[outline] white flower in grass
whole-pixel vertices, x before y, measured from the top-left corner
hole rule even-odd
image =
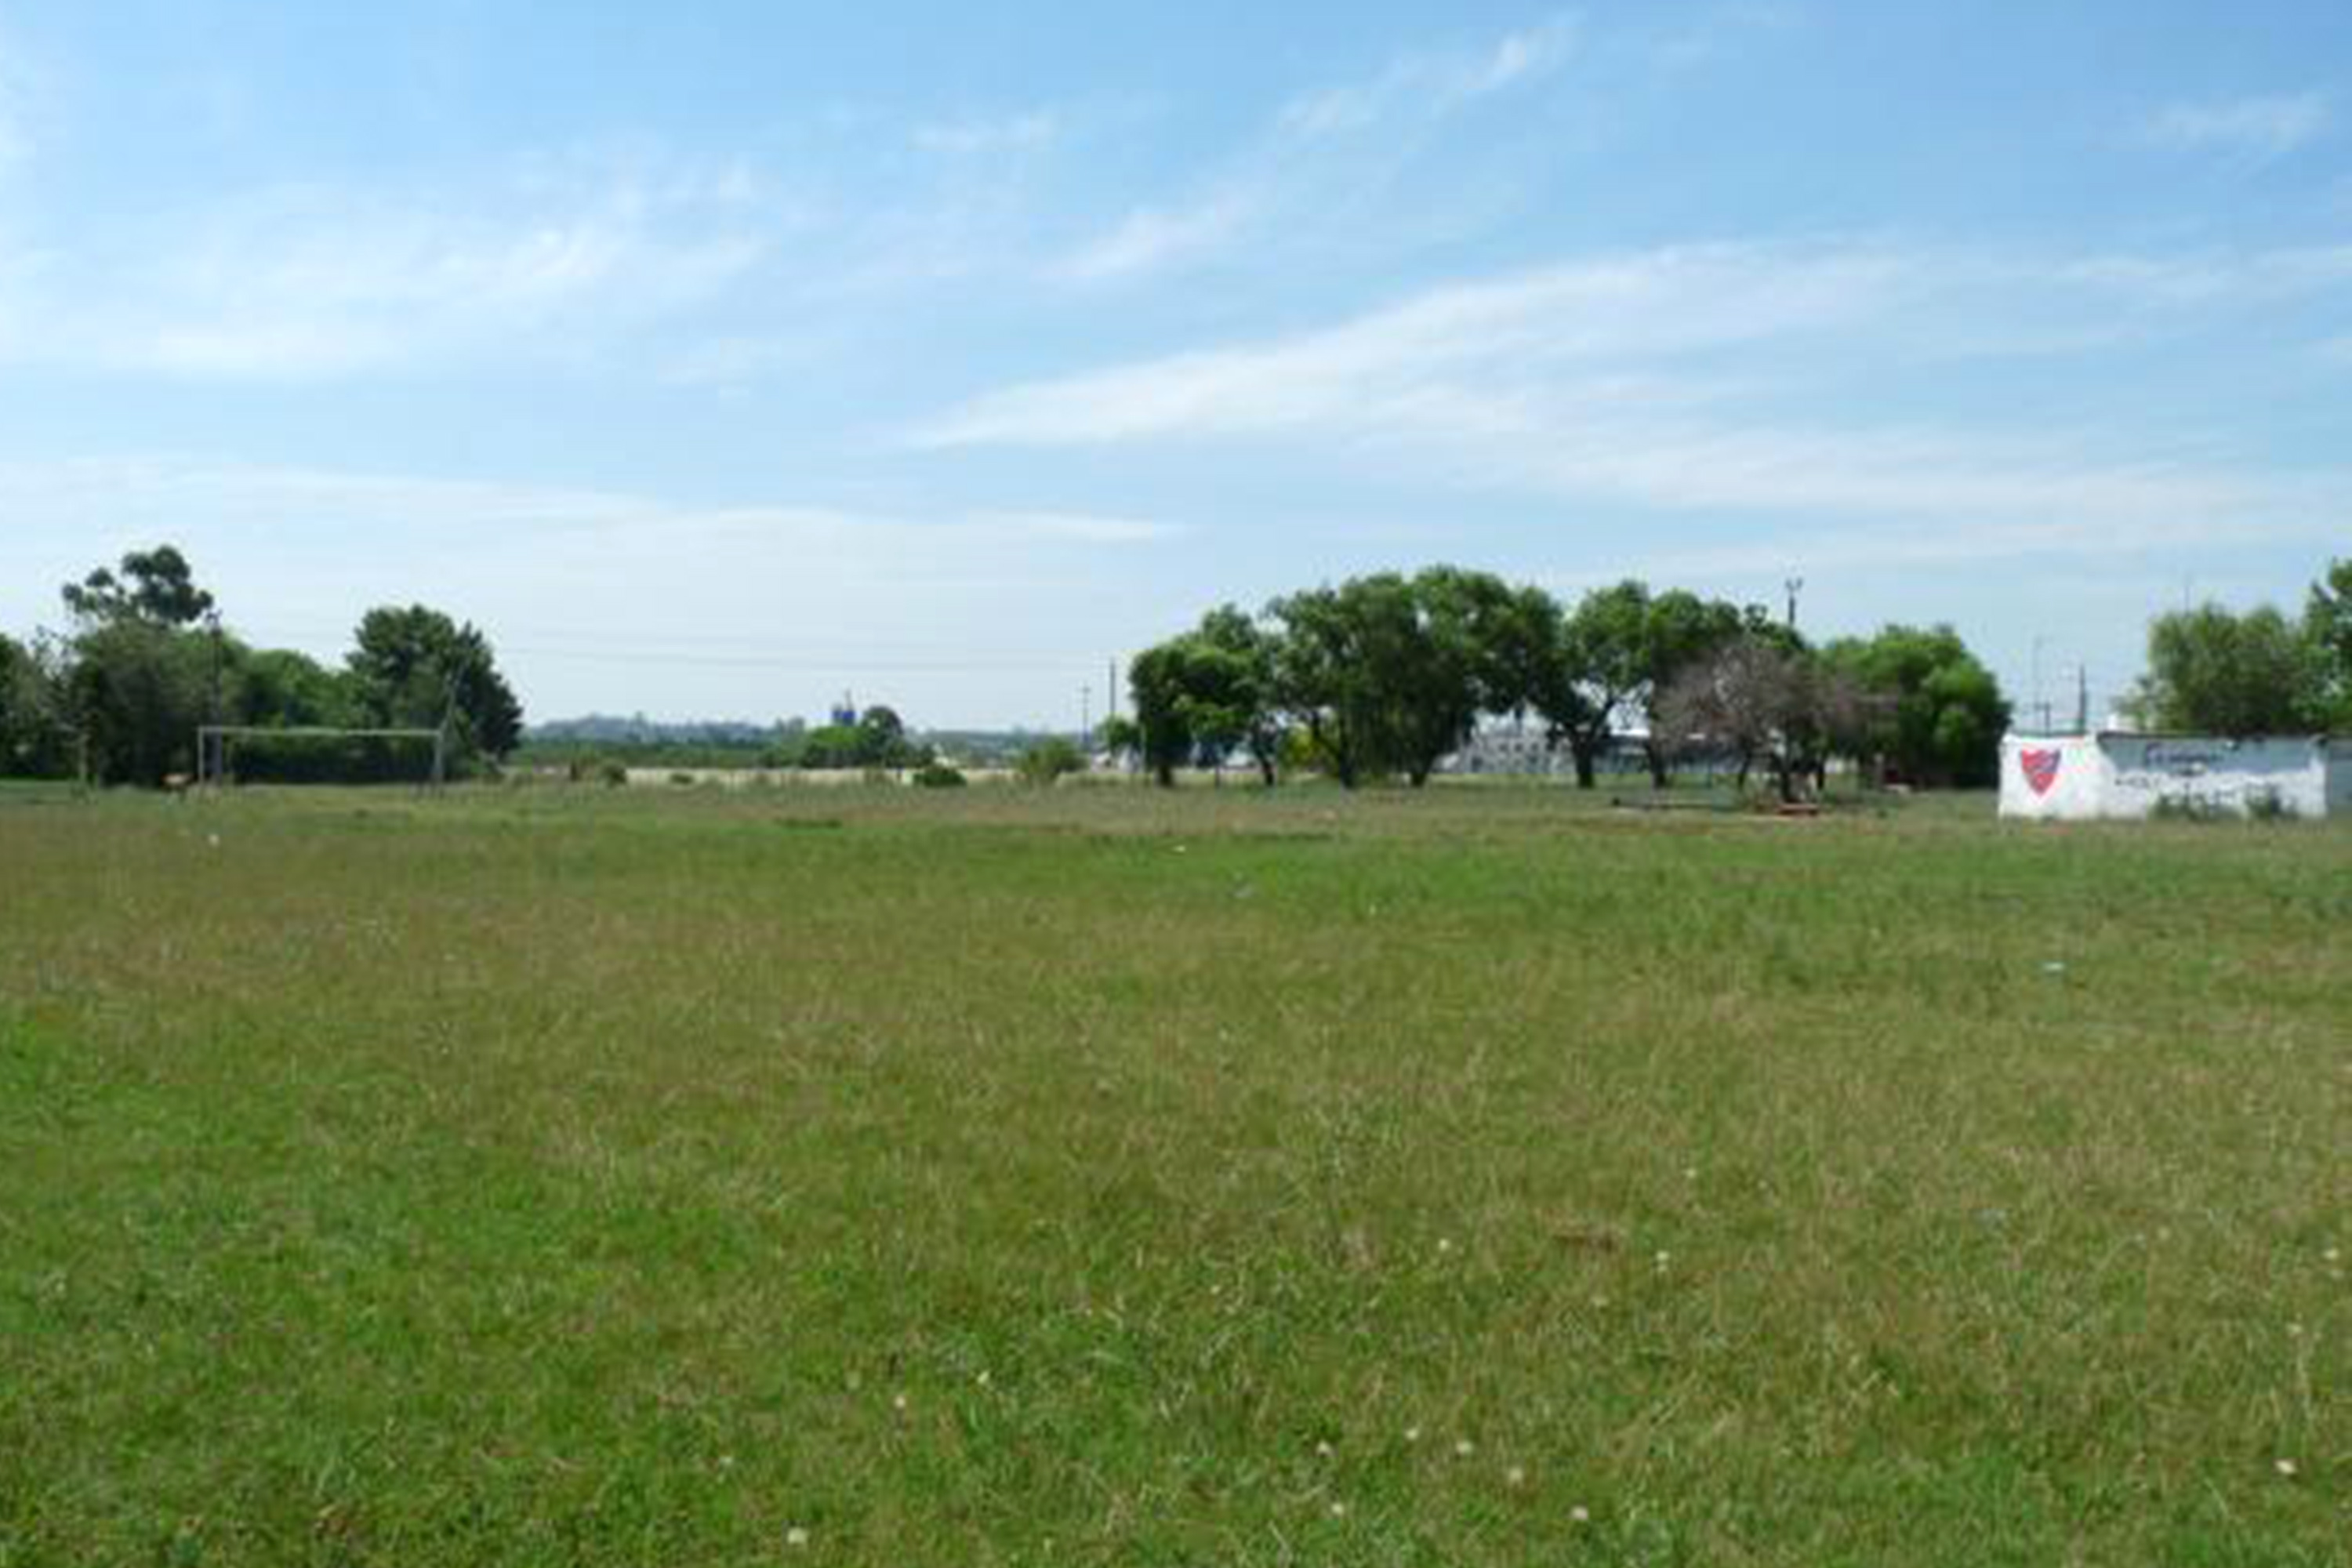
[[[2298,1473],[2298,1467],[2294,1459],[2283,1458],[2275,1460],[2274,1467],[2280,1476],[2286,1479],[2294,1479]]]
[[[1465,1437],[1455,1440],[1454,1448],[1455,1456],[1466,1458],[1475,1453],[1476,1445],[1471,1440]]]
[[[787,1529],[784,1537],[786,1546],[796,1550],[807,1547],[809,1541],[809,1531],[803,1527],[796,1525]]]
[[[1590,1522],[1591,1517],[1589,1510],[1582,1505],[1575,1505],[1569,1511],[1569,1517],[1571,1522],[1579,1525]]]
[[[1409,1444],[1416,1444],[1420,1441],[1422,1435],[1422,1429],[1417,1426],[1409,1426],[1405,1430],[1403,1436],[1405,1441]]]
[[[1516,1488],[1523,1486],[1526,1480],[1526,1472],[1524,1468],[1515,1465],[1507,1468],[1505,1478],[1507,1485]]]
[[[1334,1519],[1344,1518],[1348,1511],[1347,1504],[1343,1501],[1334,1500],[1329,1505],[1329,1512]]]
[[[892,1401],[893,1409],[904,1415],[910,1406],[908,1395],[904,1392],[894,1394]]]
[[[1328,1459],[1333,1457],[1334,1453],[1333,1446],[1328,1441],[1318,1441],[1316,1447],[1316,1451],[1319,1458]]]

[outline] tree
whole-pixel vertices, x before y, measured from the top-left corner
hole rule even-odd
[[[1276,641],[1241,610],[1228,604],[1208,612],[1198,627],[1147,649],[1129,663],[1129,685],[1136,710],[1134,748],[1160,786],[1173,785],[1175,768],[1191,763],[1217,769],[1220,779],[1225,760],[1238,748],[1246,748],[1267,787],[1276,784],[1286,726],[1276,699]]]
[[[1670,782],[1668,752],[1657,741],[1654,698],[1671,687],[1683,672],[1706,663],[1743,639],[1785,649],[1795,635],[1782,630],[1758,608],[1746,611],[1725,601],[1704,599],[1685,590],[1670,590],[1649,600],[1640,628],[1640,688],[1649,695],[1651,739],[1643,745],[1654,788],[1664,789]]]
[[[195,729],[214,715],[220,655],[209,639],[133,616],[93,625],[75,637],[66,679],[66,707],[81,738],[91,776],[109,784],[161,784],[171,775],[193,771]]]
[[[1266,787],[1276,786],[1288,727],[1276,697],[1277,639],[1273,633],[1230,603],[1205,614],[1194,636],[1204,647],[1224,657],[1223,662],[1202,672],[1220,695],[1225,710],[1207,716],[1212,724],[1235,734],[1234,742],[1246,748]]]
[[[1130,660],[1128,681],[1135,710],[1137,749],[1142,763],[1161,787],[1173,787],[1175,770],[1187,762],[1196,747],[1187,702],[1186,639],[1175,638],[1149,647]]]
[[[2306,606],[2304,631],[2316,664],[2320,721],[2337,734],[2352,734],[2352,560],[2332,561],[2326,575],[2313,584]]]
[[[1759,635],[1741,637],[1685,666],[1654,700],[1653,743],[1663,752],[1673,753],[1701,745],[1727,749],[1738,758],[1742,788],[1752,767],[1761,761],[1770,771],[1782,801],[1797,799],[1799,777],[1815,773],[1826,724],[1817,661],[1803,651]]]
[[[61,588],[61,596],[77,626],[58,674],[61,718],[77,734],[83,758],[92,776],[108,783],[157,784],[193,768],[195,727],[221,716],[226,652],[210,594],[196,587],[187,560],[175,547],[166,544],[122,555],[120,574],[102,567]],[[206,622],[210,635],[190,629]]]
[[[2167,613],[2154,619],[2148,631],[2147,672],[2129,701],[2137,721],[2152,729],[2240,737],[2291,733],[2322,727],[2327,705],[2326,669],[2317,645],[2277,610],[2265,605],[2240,616],[2210,602],[2198,608]]]
[[[347,666],[356,708],[369,723],[388,727],[436,728],[446,718],[453,721],[458,756],[504,757],[520,741],[522,708],[497,667],[488,637],[470,624],[460,626],[445,614],[421,605],[371,609],[360,623]]]
[[[1513,587],[1490,574],[1442,565],[1422,572],[1412,583],[1431,654],[1417,682],[1416,751],[1433,761],[1467,743],[1481,715],[1524,717],[1547,689],[1559,657],[1562,622],[1558,604],[1539,589]]]
[[[1948,624],[1924,628],[1891,624],[1868,638],[1838,638],[1822,650],[1828,668],[1847,684],[1846,700],[1831,712],[1835,748],[1865,764],[1890,764],[1909,784],[1977,788],[1998,779],[2000,741],[2012,715],[1995,679]]]
[[[1125,715],[1112,714],[1105,718],[1100,728],[1100,742],[1112,759],[1140,756],[1142,733],[1139,724],[1133,719]]]
[[[42,639],[27,646],[0,635],[0,775],[52,777],[71,770],[72,738],[65,710],[66,697],[56,645]]]
[[[1366,777],[1402,773],[1417,787],[1424,784],[1438,760],[1459,745],[1476,714],[1476,689],[1467,638],[1445,617],[1430,616],[1421,586],[1395,574],[1378,574],[1276,600],[1268,612],[1283,627],[1276,661],[1279,703],[1307,729],[1313,749],[1329,759],[1342,786],[1353,788]]]
[[[350,678],[293,649],[247,649],[231,640],[227,646],[229,679],[234,694],[230,707],[239,723],[257,727],[352,726],[357,716]]]
[[[80,584],[67,584],[61,593],[69,613],[80,623],[91,626],[134,620],[166,627],[188,627],[205,618],[215,608],[212,595],[195,587],[190,564],[179,550],[167,543],[149,551],[126,552],[120,560],[120,575],[101,566],[90,572]]]
[[[1649,629],[1651,596],[1645,584],[1631,579],[1585,594],[1563,627],[1560,663],[1539,695],[1539,706],[1556,732],[1570,743],[1579,788],[1594,788],[1598,757],[1607,746],[1620,713],[1645,700],[1651,665]]]

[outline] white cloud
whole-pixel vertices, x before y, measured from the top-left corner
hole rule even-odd
[[[1427,416],[1440,398],[1457,408],[1496,408],[1494,372],[1711,347],[1844,321],[1877,310],[1904,280],[1899,259],[1866,250],[1786,256],[1735,247],[1698,247],[1640,253],[1484,283],[1443,288],[1337,327],[1260,344],[1194,353],[1005,390],[982,397],[920,434],[926,445],[1090,443],[1150,437],[1245,434],[1328,422],[1370,425],[1391,413]],[[1454,397],[1464,380],[1485,390],[1477,398]]]
[[[1570,56],[1577,34],[1574,22],[1563,16],[1502,37],[1481,49],[1402,54],[1370,79],[1299,94],[1278,110],[1271,129],[1191,195],[1179,200],[1139,205],[1082,244],[1051,270],[1064,279],[1089,282],[1125,279],[1219,255],[1263,237],[1274,225],[1329,202],[1363,178],[1361,169],[1334,164],[1344,142],[1360,158],[1371,132],[1394,132],[1401,124],[1429,127],[1477,100],[1549,75]],[[1401,136],[1373,152],[1374,163],[1408,156],[1410,138]]]
[[[2141,138],[2151,144],[2177,150],[2223,155],[2259,164],[2279,159],[2319,137],[2329,126],[2333,113],[2326,95],[2315,92],[2247,97],[2225,101],[2173,104],[2158,111],[2141,127]]]
[[[1185,531],[1181,526],[1164,521],[1126,516],[1034,510],[1030,511],[984,511],[972,515],[971,525],[985,531],[1000,531],[1013,539],[1037,539],[1106,545],[1127,545],[1153,543],[1178,538]]]
[[[740,170],[703,180],[647,182],[626,171],[594,180],[552,184],[539,175],[459,198],[310,188],[255,192],[158,219],[142,253],[107,258],[81,256],[10,270],[17,329],[0,347],[12,359],[207,378],[318,379],[495,352],[569,354],[699,305],[752,268],[766,246],[736,214],[749,199]]]
[[[1260,204],[1255,196],[1235,188],[1214,192],[1195,205],[1170,210],[1139,207],[1110,230],[1090,241],[1061,266],[1063,275],[1076,279],[1098,280],[1150,271],[1182,258],[1217,250],[1237,236],[1255,216]]]
[[[911,134],[916,146],[925,152],[959,158],[1032,151],[1052,145],[1062,132],[1058,116],[1048,110],[1038,110],[996,118],[979,118],[931,122],[918,126]]]
[[[1397,57],[1378,75],[1367,80],[1314,90],[1293,99],[1281,111],[1276,121],[1280,132],[1296,137],[1315,138],[1366,130],[1402,111],[1423,117],[1446,113],[1473,100],[1548,74],[1570,58],[1576,37],[1575,23],[1563,16],[1508,35],[1479,51],[1412,52]]]
[[[1959,426],[1823,416],[1806,395],[1841,356],[1858,357],[1868,378],[1911,361],[1907,374],[2004,327],[2011,353],[2032,353],[2041,322],[2068,343],[2086,311],[2115,321],[2181,307],[2180,266],[1924,252],[1864,244],[1680,247],[1634,253],[1426,293],[1318,331],[1154,359],[986,393],[915,434],[929,447],[1082,446],[1152,441],[1271,440],[1443,484],[1692,512],[1765,512],[1969,522],[1979,545],[2000,542],[2000,527],[2093,526],[2109,542],[2189,526],[2307,525],[2347,499],[2340,482],[2321,498],[2144,450],[2123,435],[2024,436],[1977,422]],[[2200,258],[2195,302],[2330,287],[2344,276],[2326,250]]]

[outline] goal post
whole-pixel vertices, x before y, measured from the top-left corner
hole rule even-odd
[[[300,742],[328,743],[415,742],[429,747],[430,771],[424,783],[436,788],[446,783],[448,755],[446,729],[382,727],[276,726],[206,724],[197,727],[194,782],[200,786],[229,784],[236,778],[236,754],[239,742]]]

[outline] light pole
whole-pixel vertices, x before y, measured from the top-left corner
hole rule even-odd
[[[2038,716],[2041,733],[2046,734],[2050,728],[2049,707],[2044,696],[2042,675],[2042,650],[2048,639],[2044,635],[2037,635],[2032,640],[2032,679],[2033,690],[2033,708]]]

